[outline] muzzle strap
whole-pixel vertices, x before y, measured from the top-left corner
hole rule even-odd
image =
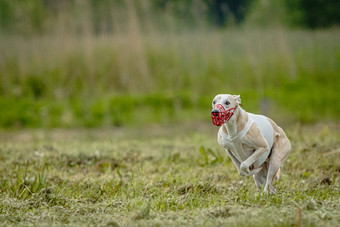
[[[214,106],[213,110],[219,109],[219,112],[211,112],[212,121],[214,125],[219,126],[223,125],[224,123],[229,121],[229,120],[233,115],[237,107],[237,106],[234,107],[227,110],[225,110],[225,108],[220,104],[218,104]]]

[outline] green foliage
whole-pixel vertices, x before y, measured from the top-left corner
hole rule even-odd
[[[17,0],[0,0],[0,32],[27,35],[47,33],[48,34],[67,30],[68,32],[78,34],[103,34],[121,32],[136,28],[136,21],[139,25],[139,29],[147,32],[160,31],[184,31],[200,29],[204,27],[231,27],[247,23],[259,27],[277,25],[311,27],[328,27],[339,24],[339,1],[335,0],[302,0],[266,1],[258,0],[254,1],[244,0],[188,0],[184,1],[152,0],[144,0],[140,1],[134,0],[125,1],[121,0],[84,0],[80,1],[72,0],[64,1],[42,0],[27,1]]]
[[[249,12],[246,16],[245,23],[244,21],[245,26],[252,27],[288,27],[290,19],[294,20],[295,18],[290,15],[286,8],[285,1],[276,0],[270,1],[264,1],[259,0],[255,1],[252,1]]]
[[[131,1],[103,0],[99,1],[89,0],[77,1],[73,0],[63,1],[39,0],[34,1],[8,0],[0,0],[0,24],[2,32],[12,32],[22,34],[28,34],[46,32],[57,30],[62,17],[75,32],[86,32],[87,29],[97,34],[113,32],[125,27],[129,26],[127,21],[133,19],[132,17],[137,16],[138,20],[142,26],[143,30],[150,30],[150,24],[160,30],[164,29],[185,30],[199,27],[210,24],[210,25],[222,27],[228,24],[236,24],[242,21],[247,11],[249,0],[236,1],[232,0],[215,0],[211,1],[201,0],[175,1],[160,0],[144,1],[129,0]],[[50,24],[55,24],[56,27],[51,28]]]
[[[2,28],[2,30],[8,30],[9,28],[10,23],[11,25],[13,18],[13,14],[12,16],[13,9],[11,9],[11,6],[10,1],[0,1],[0,28]]]
[[[317,31],[286,30],[282,27],[306,24],[312,26],[336,24],[336,4],[331,0],[321,5],[319,14],[307,1],[298,0],[276,1],[238,1],[220,0],[165,1],[161,0],[147,1],[92,1],[60,1],[42,0],[36,1],[0,0],[0,105],[1,109],[0,128],[23,127],[90,127],[140,125],[152,123],[179,123],[189,121],[209,121],[210,104],[212,97],[218,93],[239,93],[247,111],[266,114],[275,119],[287,122],[297,122],[337,121],[339,117],[339,97],[337,88],[340,62],[339,29]],[[246,25],[226,30],[215,30],[208,23],[223,27],[233,24]],[[325,21],[318,19],[325,10],[330,18],[324,16]],[[273,28],[253,30],[254,26]],[[322,106],[315,115],[315,105]]]
[[[278,27],[276,26],[293,27],[321,28],[339,25],[340,21],[340,3],[336,0],[283,0],[285,1],[277,0],[268,1],[258,0],[256,1],[252,1],[245,19],[244,24],[255,27]]]
[[[261,194],[252,177],[243,177],[238,174],[236,169],[216,140],[217,128],[207,124],[194,124],[168,127],[140,127],[116,129],[0,131],[0,224],[5,225],[48,225],[141,226],[169,225],[202,226],[250,226],[287,226],[296,225],[337,226],[340,217],[339,204],[339,148],[340,144],[338,126],[295,126],[290,129],[284,128],[291,140],[293,148],[282,168],[280,180],[273,182],[278,194],[270,195]]]
[[[199,150],[204,160],[203,162],[199,162],[199,165],[203,167],[203,166],[210,165],[214,165],[218,163],[223,163],[224,161],[224,155],[221,155],[218,151],[214,152],[211,148],[205,149],[202,145]],[[211,161],[209,161],[209,155],[213,156],[215,158]]]
[[[179,123],[189,121],[210,121],[209,113],[212,98],[219,93],[240,94],[245,109],[251,112],[266,114],[276,120],[288,122],[310,122],[339,120],[339,98],[337,86],[339,79],[340,46],[338,40],[340,38],[338,29],[321,31],[291,31],[270,29],[249,31],[235,30],[231,31],[191,32],[168,37],[161,34],[150,36],[145,35],[125,34],[122,39],[115,35],[100,37],[91,36],[82,38],[71,35],[63,38],[44,36],[31,39],[23,39],[11,36],[1,36],[0,48],[4,54],[0,67],[0,103],[2,111],[0,118],[0,128],[18,127],[85,127],[118,126],[155,123]],[[316,115],[315,106],[320,106]]]
[[[292,14],[289,18],[291,23],[300,26],[304,26],[312,28],[323,27],[329,27],[339,25],[340,21],[340,2],[336,0],[315,0],[311,1],[307,0],[286,0],[285,2],[288,10]]]

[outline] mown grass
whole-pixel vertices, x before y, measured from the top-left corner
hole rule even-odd
[[[144,123],[170,123],[191,119],[200,120],[205,119],[212,97],[218,93],[240,93],[246,107],[251,111],[275,115],[284,121],[314,122],[339,120],[339,93],[338,89],[340,70],[340,34],[338,29],[309,31],[299,30],[272,29],[264,30],[243,30],[241,28],[222,31],[202,30],[183,33],[167,32],[163,34],[155,31],[144,35],[137,30],[96,36],[89,34],[79,35],[67,32],[50,35],[24,37],[7,35],[0,35],[0,103],[1,109],[0,128],[18,127],[98,127],[108,125],[120,126]]]
[[[233,165],[216,142],[217,128],[212,125],[200,124],[162,127],[151,126],[140,129],[134,128],[83,130],[67,130],[1,131],[0,139],[0,222],[5,225],[85,225],[108,226],[156,226],[160,225],[211,226],[221,225],[242,226],[336,226],[340,224],[339,160],[340,134],[337,126],[295,126],[287,130],[288,135],[292,141],[293,150],[284,165],[280,181],[275,184],[278,193],[270,196],[262,195],[256,187],[251,177],[246,178],[239,176]]]

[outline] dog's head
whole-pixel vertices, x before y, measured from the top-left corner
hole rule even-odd
[[[220,126],[229,121],[230,119],[233,115],[236,109],[241,103],[240,95],[220,94],[215,96],[212,102],[212,112],[211,110],[212,121],[216,126]]]

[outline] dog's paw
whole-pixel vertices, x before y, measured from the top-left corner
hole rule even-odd
[[[276,191],[272,185],[266,185],[264,188],[263,193],[266,194],[275,194],[276,192]]]
[[[239,175],[243,176],[247,176],[249,175],[240,169],[239,174]]]
[[[244,174],[249,175],[250,172],[249,165],[248,165],[244,162],[242,162],[240,166],[240,172],[242,173],[246,173]]]

